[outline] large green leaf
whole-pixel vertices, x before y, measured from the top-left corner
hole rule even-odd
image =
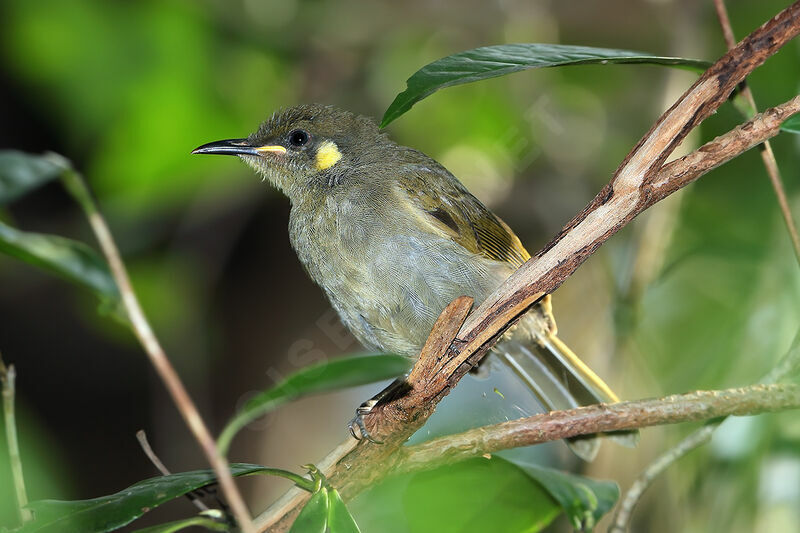
[[[328,487],[322,487],[319,491],[315,492],[303,508],[290,529],[290,533],[348,533],[360,533],[360,530],[336,489]]]
[[[0,206],[9,203],[36,188],[59,176],[65,169],[56,159],[45,156],[32,155],[16,150],[0,150]]]
[[[514,462],[541,485],[555,499],[567,515],[574,529],[580,531],[591,531],[604,514],[611,510],[619,497],[619,488],[615,482],[596,480],[543,467],[538,465]]]
[[[360,533],[360,530],[350,512],[345,505],[336,489],[329,489],[328,499],[329,499],[328,521],[327,525],[330,533]]]
[[[538,531],[546,527],[559,512],[565,512],[575,530],[591,530],[600,518],[612,508],[619,496],[619,490],[615,482],[594,480],[518,461],[511,462],[496,456],[488,460],[480,458],[450,465],[428,472],[410,475],[394,476],[354,500],[350,505],[359,523],[367,532],[377,527],[382,522],[390,522],[380,530],[390,533],[406,533],[428,531],[456,532],[463,533],[489,531],[507,532]]]
[[[312,495],[295,520],[290,530],[290,533],[325,533],[328,522],[329,500],[328,488],[323,488]]]
[[[129,523],[161,504],[215,482],[216,478],[212,470],[199,470],[146,479],[114,494],[88,500],[72,501],[44,500],[32,502],[28,505],[34,512],[35,520],[20,528],[19,533],[61,533],[71,531],[86,533],[99,533],[112,531]],[[229,466],[234,476],[249,475],[269,471],[264,466],[250,464],[233,464]]]
[[[380,531],[384,533],[420,533],[432,531],[439,533],[529,533],[543,530],[561,511],[560,507],[540,484],[515,465],[494,455],[491,459],[477,458],[414,474],[391,477],[357,497],[348,506],[364,531]]]
[[[402,374],[410,368],[411,362],[407,357],[391,354],[362,356],[343,358],[327,361],[304,368],[293,374],[274,387],[259,394],[247,402],[228,424],[220,436],[218,444],[222,454],[226,453],[231,441],[238,431],[252,421],[273,409],[287,402],[302,396],[345,388],[393,378]]]
[[[598,64],[645,64],[669,66],[698,71],[706,70],[712,64],[703,60],[657,56],[635,51],[552,44],[525,43],[482,47],[454,54],[437,60],[421,68],[407,80],[407,89],[397,96],[386,111],[380,125],[384,127],[407,111],[416,103],[439,89],[505,75],[528,69],[560,66]]]
[[[21,231],[0,222],[0,252],[16,258],[60,276],[70,281],[83,286],[95,293],[103,303],[115,310],[120,300],[119,292],[106,262],[90,247],[80,242],[58,236]]]

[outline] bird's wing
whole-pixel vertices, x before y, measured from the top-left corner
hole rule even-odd
[[[445,169],[430,159],[423,164],[410,164],[397,183],[397,189],[404,202],[432,233],[447,236],[469,251],[497,261],[508,263],[516,269],[531,257],[509,226],[487,208]]]

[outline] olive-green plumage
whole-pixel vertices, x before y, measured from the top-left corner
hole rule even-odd
[[[393,143],[371,120],[324,105],[300,105],[276,113],[247,138],[213,142],[196,149],[193,153],[219,153],[237,155],[286,194],[292,204],[289,225],[290,242],[311,278],[322,287],[347,328],[368,348],[416,358],[441,310],[453,299],[464,294],[473,297],[478,305],[530,256],[511,229],[479,201],[443,166],[419,151]],[[611,390],[556,337],[548,296],[541,302],[493,350],[529,384],[547,408],[566,408],[603,401],[617,401]],[[597,444],[589,438],[571,443],[577,453],[588,460],[596,454]]]

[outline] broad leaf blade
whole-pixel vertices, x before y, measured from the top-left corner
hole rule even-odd
[[[116,307],[120,299],[118,290],[106,262],[90,247],[80,242],[58,236],[22,231],[0,222],[0,252],[41,268],[87,288],[93,292],[106,304]]]
[[[575,531],[591,531],[603,515],[613,508],[619,496],[619,488],[615,482],[596,480],[547,468],[537,465],[514,462],[541,485],[559,504],[566,513]]]
[[[214,472],[210,470],[200,470],[147,479],[114,494],[88,500],[72,501],[44,500],[32,502],[29,506],[34,512],[35,520],[20,528],[19,533],[59,533],[67,531],[79,531],[83,533],[101,533],[115,530],[131,522],[159,505],[217,481]],[[254,474],[264,471],[265,467],[249,464],[233,464],[229,466],[234,476]]]
[[[330,533],[360,533],[360,530],[350,512],[345,505],[336,489],[329,489],[329,496],[328,526]]]
[[[15,150],[0,150],[0,206],[11,202],[44,184],[56,178],[66,169],[53,159],[46,156],[34,155]]]
[[[328,520],[329,498],[328,490],[323,488],[312,495],[295,520],[289,533],[325,533]]]
[[[494,455],[491,459],[479,458],[471,459],[424,472],[391,477],[357,497],[347,505],[364,531],[379,531],[389,533],[403,533],[425,531],[441,533],[530,533],[543,530],[562,510],[540,484],[515,465]]]
[[[232,439],[239,430],[255,419],[283,404],[302,396],[341,389],[393,378],[403,374],[410,368],[411,362],[407,357],[391,354],[350,357],[327,361],[301,369],[273,388],[263,392],[252,398],[228,424],[220,436],[218,444],[222,454],[226,452]]]
[[[482,47],[454,54],[432,62],[416,72],[407,81],[407,89],[397,96],[386,111],[381,122],[382,128],[410,109],[414,104],[442,88],[483,80],[529,69],[560,66],[598,64],[645,64],[671,66],[700,72],[708,68],[712,63],[694,59],[657,56],[635,51],[552,44],[524,43]]]

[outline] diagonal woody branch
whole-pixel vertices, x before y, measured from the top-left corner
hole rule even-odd
[[[474,352],[502,330],[504,318],[518,316],[546,293],[552,292],[588,258],[600,245],[644,210],[674,191],[667,188],[652,189],[649,185],[668,157],[692,129],[710,115],[726,100],[737,84],[765,60],[800,32],[800,3],[795,2],[746,38],[705,72],[670,109],[666,111],[626,157],[610,181],[587,206],[568,223],[556,237],[513,275],[468,318],[458,337],[467,344],[461,348],[461,354]],[[470,356],[470,363],[480,358]]]
[[[446,351],[432,356],[424,349],[409,381],[408,393],[376,408],[366,421],[370,433],[383,441],[383,445],[345,443],[323,460],[330,483],[338,488],[345,498],[350,498],[386,474],[392,454],[423,424],[435,406],[449,391],[487,352],[493,343],[539,299],[557,288],[602,244],[644,210],[718,165],[776,134],[781,121],[800,111],[800,100],[796,98],[763,114],[680,160],[664,165],[665,161],[691,130],[715,111],[746,76],[800,32],[800,2],[795,2],[755,31],[706,71],[670,109],[666,111],[626,157],[609,182],[587,206],[570,221],[554,239],[516,272],[469,316]],[[259,531],[287,529],[307,498],[291,491],[255,520]]]

